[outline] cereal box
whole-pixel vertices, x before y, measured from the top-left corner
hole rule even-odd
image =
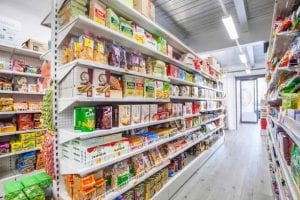
[[[131,105],[131,113],[132,119],[131,124],[137,124],[141,123],[141,105]]]
[[[136,93],[136,89],[135,85],[136,83],[135,79],[137,79],[133,76],[128,75],[124,75],[123,78],[123,97],[135,97]]]
[[[110,89],[110,97],[113,98],[121,98],[123,97],[122,90],[122,77],[120,76],[111,74],[110,77],[109,81]]]
[[[119,127],[124,126],[130,125],[131,123],[131,105],[119,105]]]
[[[135,83],[136,95],[134,96],[139,97],[143,97],[144,95],[144,78],[140,77],[137,77],[135,81]]]
[[[144,97],[147,98],[155,98],[155,81],[154,81],[150,79],[144,79]]]
[[[142,105],[141,106],[141,123],[146,123],[150,121],[150,111],[149,107],[150,108],[148,104],[144,104]]]
[[[110,97],[110,86],[109,81],[110,75],[109,71],[98,69],[94,69],[93,78],[93,83],[94,81],[93,88],[93,93],[94,97]]]
[[[157,106],[157,104],[150,104],[150,121],[157,121],[158,104]]]

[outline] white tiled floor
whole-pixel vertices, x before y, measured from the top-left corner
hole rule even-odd
[[[242,124],[237,131],[226,132],[226,138],[225,143],[208,161],[173,197],[172,200],[182,200],[186,199],[191,200],[269,200],[274,199],[272,193],[270,175],[268,168],[267,153],[263,139],[260,135],[258,125],[254,125]]]

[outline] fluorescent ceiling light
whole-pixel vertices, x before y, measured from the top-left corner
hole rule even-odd
[[[223,17],[222,16],[222,21],[224,24],[229,35],[231,39],[236,40],[234,39],[238,39],[238,34],[236,29],[232,18],[230,14],[229,16]]]
[[[245,64],[247,63],[247,58],[245,54],[243,53],[239,55],[239,57],[242,63]]]

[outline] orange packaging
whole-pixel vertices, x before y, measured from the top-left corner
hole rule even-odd
[[[89,17],[93,20],[100,24],[105,26],[106,14],[106,8],[105,4],[104,4],[98,0],[91,0],[90,3]]]

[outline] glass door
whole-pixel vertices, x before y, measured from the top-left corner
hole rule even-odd
[[[257,85],[257,79],[255,78],[256,79],[240,80],[240,122],[243,123],[257,123],[258,121],[258,104]]]

